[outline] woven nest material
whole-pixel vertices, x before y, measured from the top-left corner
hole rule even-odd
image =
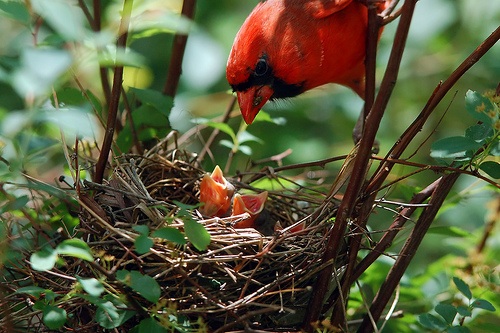
[[[331,225],[330,221],[317,221],[298,233],[289,233],[287,227],[305,218],[323,201],[323,195],[301,186],[293,190],[282,188],[270,190],[266,208],[272,220],[283,228],[270,236],[264,236],[254,229],[235,229],[233,224],[241,220],[241,216],[204,219],[195,208],[190,213],[195,220],[204,225],[211,237],[207,250],[199,251],[190,243],[180,245],[153,237],[154,244],[147,253],[140,255],[135,252],[134,241],[140,235],[135,227],[146,224],[151,232],[166,226],[184,231],[183,219],[178,217],[179,203],[199,206],[198,195],[200,181],[205,172],[194,165],[195,156],[181,150],[168,150],[161,145],[143,156],[127,155],[119,158],[109,181],[102,185],[87,183],[80,191],[81,212],[80,216],[82,232],[97,260],[91,264],[79,261],[65,268],[65,274],[102,280],[105,276],[108,284],[117,290],[123,290],[123,284],[102,272],[122,270],[138,271],[155,279],[162,289],[159,304],[153,304],[129,289],[128,299],[143,309],[157,309],[158,313],[171,309],[193,322],[201,318],[208,332],[225,332],[250,327],[258,329],[289,330],[297,329],[301,325],[315,279],[321,268],[321,259],[325,246],[325,236]],[[92,319],[96,312],[84,304],[73,301],[63,306],[81,326],[94,331],[102,330]],[[71,283],[48,274],[31,270],[35,283],[65,294],[71,289]],[[238,189],[252,190],[251,186],[236,179],[229,179]],[[135,326],[142,318],[135,317],[126,323],[130,328]]]

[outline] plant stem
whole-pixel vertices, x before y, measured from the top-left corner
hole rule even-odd
[[[102,182],[112,144],[117,118],[119,104],[122,86],[123,74],[123,65],[115,66],[114,72],[113,83],[108,111],[108,114],[105,133],[99,157],[96,166],[96,172],[94,176],[94,182],[101,184]],[[121,49],[125,48],[128,35],[128,31],[132,9],[133,0],[124,0],[121,20],[119,30],[119,36],[117,40],[117,52]]]

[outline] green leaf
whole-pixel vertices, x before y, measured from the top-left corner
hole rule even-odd
[[[472,308],[478,308],[483,309],[489,311],[495,312],[496,310],[494,306],[488,301],[483,299],[476,299],[471,305]]]
[[[102,283],[96,279],[94,278],[89,278],[87,279],[76,276],[77,281],[79,282],[85,292],[86,291],[89,295],[93,296],[98,297],[103,293],[105,289]]]
[[[45,48],[43,49],[25,48],[22,52],[20,58],[21,67],[13,73],[12,82],[13,86],[20,96],[28,96],[26,95],[40,96],[50,91],[54,83],[72,64],[72,58],[69,52],[64,50],[58,50]]]
[[[173,106],[173,100],[171,96],[167,96],[156,90],[147,89],[129,88],[139,99],[143,105],[149,105],[153,107],[160,112],[163,116],[168,118],[171,110]]]
[[[168,240],[177,244],[182,245],[186,244],[186,242],[184,234],[179,230],[175,228],[171,227],[165,227],[155,231],[152,233],[152,237],[156,237]]]
[[[83,241],[79,239],[69,239],[65,240],[58,245],[56,249],[57,253],[62,255],[66,255],[88,261],[94,261],[93,256],[91,251],[88,245]]]
[[[146,225],[134,225],[133,224],[132,229],[136,231],[142,235],[148,235],[149,233],[149,227]]]
[[[480,169],[486,173],[491,177],[495,179],[500,179],[500,163],[493,161],[485,161],[479,165],[479,169]]]
[[[469,307],[461,305],[459,306],[457,306],[457,310],[458,314],[464,317],[470,317],[472,314],[469,308]]]
[[[466,110],[471,116],[477,120],[487,124],[491,126],[493,119],[490,115],[495,112],[496,108],[490,100],[477,92],[471,90],[467,91],[465,100],[466,104]]]
[[[114,48],[110,46],[107,46],[107,52],[100,52],[97,57],[100,66],[105,67],[125,66],[136,67],[138,68],[144,66],[145,62],[144,57],[140,54],[129,49],[118,48]]]
[[[31,17],[28,11],[28,7],[24,3],[13,1],[0,1],[0,15],[16,20],[20,22],[24,25],[28,26],[31,20]]]
[[[43,310],[43,321],[46,326],[50,329],[51,329],[55,330],[60,328],[65,324],[67,316],[67,314],[65,310],[51,305],[46,305]]]
[[[135,328],[134,326],[134,332],[141,333],[166,333],[168,332],[166,328],[162,327],[159,322],[152,318],[146,318],[141,321]]]
[[[155,304],[158,301],[161,294],[161,290],[159,285],[156,280],[149,276],[143,275],[137,271],[131,271],[121,270],[116,272],[117,279],[128,285],[135,291],[147,300]]]
[[[39,298],[42,293],[45,293],[46,289],[40,287],[34,286],[26,286],[28,287],[23,287],[16,290],[15,293],[16,294],[27,294],[32,296],[36,298]]]
[[[492,135],[493,135],[493,128],[489,125],[485,123],[480,123],[482,124],[477,124],[470,127],[466,129],[465,134],[465,136],[477,142],[483,142]]]
[[[446,322],[444,320],[433,315],[432,314],[426,313],[427,314],[422,314],[418,316],[418,320],[421,325],[427,328],[431,329],[444,330],[447,326]]]
[[[168,116],[165,116],[162,112],[150,105],[142,105],[136,109],[132,111],[132,118],[134,122],[134,126],[139,129],[141,127],[149,126],[154,127],[162,127],[169,128],[170,126]]]
[[[221,123],[209,121],[209,122],[204,123],[208,126],[218,129],[223,132],[227,134],[231,137],[234,142],[236,141],[236,135],[232,128],[227,124],[225,123]]]
[[[435,310],[441,317],[443,317],[446,322],[451,325],[457,313],[457,309],[453,306],[449,304],[445,304],[441,303],[436,305]]]
[[[235,146],[234,142],[229,140],[223,139],[224,140],[220,140],[219,143],[221,146],[229,148],[231,150],[232,150],[236,147]]]
[[[31,4],[35,12],[42,16],[58,34],[68,40],[82,40],[84,36],[85,32],[84,24],[85,20],[82,10],[76,5],[76,2],[61,0],[31,0]]]
[[[206,250],[211,241],[210,235],[207,231],[204,226],[193,219],[183,219],[184,225],[185,233],[191,243],[200,251]]]
[[[448,333],[469,333],[471,332],[470,329],[464,326],[452,326],[454,327],[450,327],[445,331]]]
[[[468,151],[474,151],[480,148],[481,144],[469,138],[461,136],[456,136],[454,137],[450,137],[439,140],[433,143],[431,147],[431,157],[441,159],[452,159],[465,157]]]
[[[277,125],[281,125],[282,126],[286,124],[286,119],[282,117],[272,118],[269,113],[266,112],[262,110],[259,112],[254,120],[254,124],[256,122],[269,122],[273,123]]]
[[[239,145],[239,151],[245,155],[250,156],[252,155],[252,151],[251,147],[250,147],[246,145]]]
[[[7,212],[12,212],[26,207],[26,205],[29,201],[30,200],[28,196],[24,195],[18,197],[14,200],[7,202],[9,203],[3,204],[3,207],[0,207],[0,213]]]
[[[53,124],[60,128],[66,136],[73,140],[75,137],[94,138],[95,134],[95,128],[99,127],[97,120],[92,116],[89,113],[85,108],[77,107],[67,107],[61,108],[45,108],[39,110],[34,118],[34,122],[48,123]]]
[[[137,313],[135,311],[123,310],[127,308],[127,305],[123,303],[111,295],[106,295],[103,300],[98,298],[96,302],[92,302],[97,306],[97,308],[95,316],[95,320],[104,328],[108,329],[112,329],[120,326],[129,319]]]
[[[247,131],[243,131],[238,134],[238,142],[241,144],[247,142],[255,142],[263,144],[265,142],[259,138],[251,134]]]
[[[148,236],[144,235],[140,235],[135,239],[134,243],[136,250],[137,253],[142,254],[149,252],[154,243]]]
[[[470,236],[470,232],[468,232],[458,227],[454,226],[441,226],[437,227],[430,227],[428,233],[431,234],[443,235],[451,237],[457,237],[461,238],[468,237]]]
[[[197,206],[187,205],[182,203],[174,200],[174,202],[180,209],[177,216],[183,220],[184,224],[184,230],[187,237],[192,244],[200,251],[202,251],[206,249],[210,243],[210,235],[207,231],[204,226],[193,219],[188,210],[196,207]]]
[[[500,156],[500,140],[497,138],[491,145],[490,151],[489,152],[491,156]]]
[[[470,300],[472,298],[472,294],[470,289],[469,287],[464,281],[457,277],[453,277],[453,279],[454,283],[459,291],[466,297]]]
[[[40,271],[44,271],[51,270],[54,266],[57,260],[57,251],[48,246],[46,246],[41,250],[34,253],[30,256],[31,267],[36,270]]]

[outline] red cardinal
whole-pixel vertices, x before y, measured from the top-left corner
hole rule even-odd
[[[211,217],[217,216],[218,217],[226,216],[231,204],[231,199],[234,193],[234,186],[225,179],[222,171],[219,166],[216,166],[212,174],[205,174],[200,184],[200,201],[203,205],[200,209],[200,211],[204,216]]]
[[[364,75],[365,41],[367,26],[367,7],[354,0],[266,0],[259,3],[246,20],[236,36],[227,64],[227,80],[237,94],[238,100],[243,118],[247,124],[251,124],[259,111],[268,100],[293,97],[313,88],[329,83],[336,83],[351,87],[359,96],[364,97]],[[381,2],[378,6],[381,12],[385,7],[385,2]]]
[[[256,226],[254,223],[259,216],[259,214],[263,211],[268,194],[269,192],[265,191],[256,195],[249,194],[245,195],[235,194],[233,202],[233,210],[232,215],[238,215],[246,212],[250,214],[250,218],[247,219],[235,224],[234,228],[255,228]]]

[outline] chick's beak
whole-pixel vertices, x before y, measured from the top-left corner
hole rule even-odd
[[[233,216],[241,214],[246,212],[250,214],[250,217],[236,224],[234,228],[247,228],[254,227],[254,222],[259,215],[263,211],[269,192],[265,191],[261,193],[256,195],[251,194],[243,195],[237,194],[234,196],[233,207]]]
[[[234,186],[227,181],[223,176],[221,169],[217,165],[212,174],[205,174],[200,184],[200,201],[204,205],[200,208],[200,212],[205,216],[210,217],[216,216],[220,217],[224,216],[230,207],[232,197],[234,193]]]
[[[272,96],[274,94],[274,90],[268,85],[261,86],[257,86],[251,87],[245,91],[237,92],[238,101],[243,118],[246,124],[250,125],[253,121],[260,110],[264,105]]]

